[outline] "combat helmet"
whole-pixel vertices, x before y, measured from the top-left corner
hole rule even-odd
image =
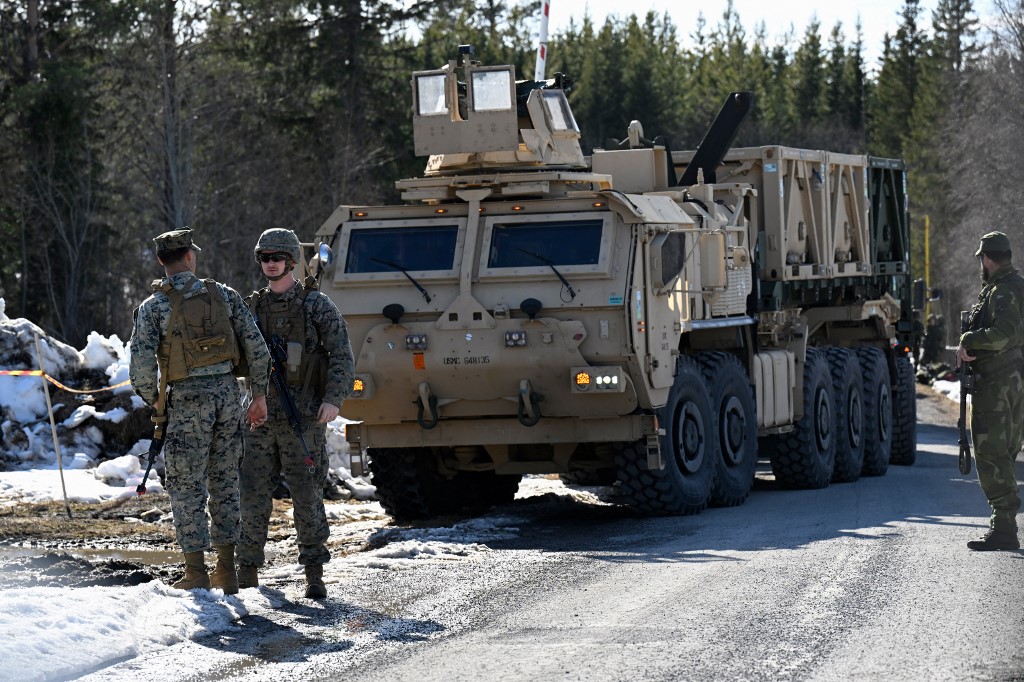
[[[254,259],[259,264],[259,257],[261,252],[282,252],[288,254],[293,263],[298,263],[301,259],[301,247],[299,239],[292,230],[280,228],[271,228],[262,233],[254,249]]]

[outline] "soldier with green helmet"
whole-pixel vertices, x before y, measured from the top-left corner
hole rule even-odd
[[[172,586],[181,589],[218,587],[229,595],[238,592],[234,555],[240,525],[238,464],[242,451],[242,398],[238,380],[232,373],[244,357],[251,370],[252,401],[247,411],[250,421],[265,421],[269,363],[269,352],[245,303],[236,291],[211,279],[198,279],[195,275],[198,247],[193,242],[192,230],[186,228],[167,232],[155,238],[156,255],[167,276],[153,283],[153,293],[136,311],[130,347],[130,378],[134,391],[148,404],[156,408],[155,422],[166,420],[164,451],[167,490],[170,498],[177,540],[184,554],[185,576]],[[215,570],[208,574],[203,555],[213,544],[218,556]],[[212,526],[207,521],[207,498]]]
[[[1016,518],[1020,505],[1014,462],[1021,445],[1024,420],[1024,278],[1012,265],[1012,249],[1008,238],[1003,232],[990,232],[983,236],[976,255],[981,263],[981,275],[984,285],[977,302],[970,312],[969,330],[961,334],[956,363],[971,362],[975,378],[971,407],[972,431],[979,480],[992,509],[989,530],[981,539],[968,542],[969,549],[980,551],[1016,549],[1020,548]]]
[[[258,586],[258,570],[265,562],[264,547],[266,543],[274,490],[282,473],[292,497],[299,563],[304,566],[307,598],[324,598],[327,594],[323,579],[323,565],[331,559],[325,543],[330,534],[322,496],[330,464],[325,450],[326,424],[336,419],[343,401],[352,391],[354,361],[346,324],[333,301],[316,289],[312,277],[301,283],[292,272],[302,258],[301,245],[295,233],[286,229],[267,229],[260,237],[253,254],[269,284],[246,299],[267,341],[288,350],[284,369],[289,394],[302,414],[301,432],[314,461],[307,463],[303,456],[303,445],[290,423],[278,391],[270,391],[266,427],[248,434],[241,470],[242,538],[238,550],[240,587]]]

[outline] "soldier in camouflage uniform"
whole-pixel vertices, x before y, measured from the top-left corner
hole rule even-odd
[[[265,561],[264,552],[275,487],[282,473],[292,496],[299,563],[304,566],[308,598],[324,598],[327,593],[322,577],[324,564],[331,558],[325,543],[330,535],[322,496],[329,466],[325,449],[326,425],[337,417],[343,401],[351,392],[354,372],[354,361],[345,321],[331,300],[315,289],[315,281],[299,282],[291,272],[301,258],[301,245],[294,232],[284,229],[269,229],[262,234],[253,252],[269,285],[246,299],[268,342],[279,341],[289,357],[284,369],[289,391],[301,413],[303,435],[314,460],[312,468],[307,465],[299,438],[289,423],[276,387],[269,392],[267,426],[247,435],[241,474],[242,538],[238,550],[240,587],[258,586],[258,569]]]
[[[969,549],[981,551],[1019,549],[1016,515],[1020,507],[1014,460],[1020,447],[1024,422],[1024,362],[1022,354],[1024,343],[1024,277],[1012,266],[1010,241],[1002,232],[990,232],[982,237],[977,256],[981,263],[984,286],[971,313],[969,331],[962,334],[957,352],[957,362],[971,362],[975,377],[971,408],[972,432],[979,480],[991,507],[990,529],[981,539],[968,542]]]
[[[269,362],[269,352],[245,303],[235,290],[211,280],[199,280],[195,275],[198,247],[192,241],[192,230],[182,229],[161,234],[154,239],[158,259],[165,269],[166,277],[153,283],[154,292],[137,310],[130,345],[130,378],[134,391],[148,404],[157,408],[157,419],[167,419],[164,449],[167,491],[170,497],[177,540],[185,556],[185,576],[172,586],[183,589],[219,587],[230,595],[238,591],[233,552],[239,533],[238,465],[242,451],[242,406],[239,385],[231,370],[244,353],[250,367],[253,399],[248,411],[251,422],[265,420]],[[211,539],[219,557],[212,576],[207,573],[203,551],[211,548]],[[212,534],[207,519],[207,497],[212,521]]]

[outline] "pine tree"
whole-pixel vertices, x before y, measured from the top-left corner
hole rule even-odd
[[[890,157],[903,157],[904,141],[910,126],[910,119],[917,91],[920,62],[924,48],[925,34],[918,28],[919,0],[906,0],[900,11],[901,23],[894,36],[885,34],[881,64],[871,111],[869,149],[871,154]]]
[[[918,86],[906,141],[906,156],[909,167],[909,192],[914,203],[912,240],[913,258],[917,275],[924,275],[924,232],[922,224],[926,215],[930,220],[932,273],[956,271],[942,265],[952,263],[965,244],[958,236],[964,205],[953,199],[953,189],[963,172],[963,166],[951,151],[953,135],[963,128],[966,111],[962,103],[972,101],[966,74],[972,68],[978,54],[975,38],[978,26],[971,0],[940,0],[932,16],[933,34],[920,61]],[[938,282],[942,289],[953,292],[962,282]]]

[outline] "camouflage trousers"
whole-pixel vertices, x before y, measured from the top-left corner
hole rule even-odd
[[[207,551],[212,545],[235,544],[239,536],[239,506],[238,465],[242,450],[242,410],[240,389],[236,378],[228,373],[215,376],[191,377],[172,383],[168,402],[168,419],[164,452],[166,472],[166,488],[170,498],[177,540],[183,552]],[[212,523],[212,535],[207,516],[207,499]]]
[[[269,520],[273,507],[273,493],[282,474],[288,486],[292,499],[299,565],[326,564],[331,558],[325,543],[330,532],[323,502],[323,492],[329,466],[325,448],[326,426],[317,423],[312,415],[303,419],[305,441],[314,459],[314,470],[310,473],[300,441],[286,419],[279,417],[272,408],[269,421],[261,427],[246,434],[244,455],[241,468],[241,497],[242,525],[241,540],[235,552],[240,565],[261,566],[265,563],[264,547],[267,541]]]
[[[1020,370],[1001,376],[980,376],[976,382],[971,405],[971,428],[979,481],[992,509],[990,527],[996,530],[1016,530],[1016,515],[1020,508],[1020,504],[1015,467],[1016,456],[1020,449],[1024,422],[1024,379]]]

